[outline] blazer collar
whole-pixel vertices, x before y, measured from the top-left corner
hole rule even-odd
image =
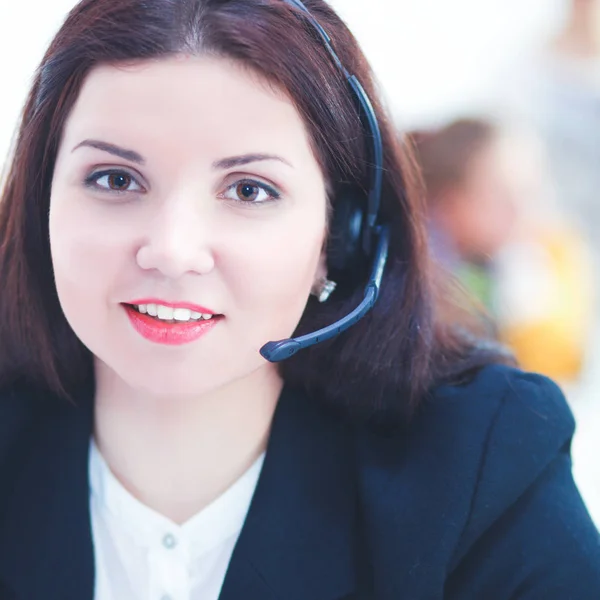
[[[352,437],[343,425],[326,415],[303,394],[286,388],[282,394],[275,415],[264,465],[251,506],[227,572],[220,600],[306,600],[337,600],[351,594],[356,589],[357,543],[357,495]],[[88,456],[93,417],[91,409],[68,407],[46,419],[29,438],[28,450],[6,506],[0,528],[0,585],[12,591],[16,600],[92,600],[94,585],[94,560],[89,508]]]

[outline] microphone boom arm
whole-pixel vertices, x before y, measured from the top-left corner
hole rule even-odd
[[[378,233],[378,240],[374,263],[368,284],[365,288],[364,299],[352,312],[336,322],[315,332],[298,337],[267,343],[260,349],[261,355],[270,362],[279,362],[288,358],[295,354],[300,350],[334,337],[343,331],[349,328],[365,316],[373,306],[378,297],[385,265],[387,261],[389,246],[389,227],[381,226]]]

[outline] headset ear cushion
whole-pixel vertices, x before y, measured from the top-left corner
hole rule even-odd
[[[337,197],[333,211],[329,229],[329,235],[327,251],[327,258],[328,268],[338,272],[347,271],[360,263],[362,255],[361,244],[364,215],[363,207],[364,199],[355,189],[346,189]]]

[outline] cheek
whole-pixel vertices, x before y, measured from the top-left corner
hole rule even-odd
[[[227,280],[236,308],[246,321],[267,332],[268,338],[289,336],[295,328],[304,309],[319,266],[325,233],[325,218],[315,215],[312,219],[292,220],[265,231],[259,236],[238,237],[237,242],[229,245],[228,252],[231,260],[222,262],[223,277]]]
[[[50,247],[56,287],[60,302],[68,321],[77,332],[82,323],[102,323],[106,305],[107,291],[121,268],[123,249],[118,241],[95,215],[77,207],[82,203],[58,190],[51,199],[49,221]],[[90,314],[95,314],[94,319],[90,319]]]

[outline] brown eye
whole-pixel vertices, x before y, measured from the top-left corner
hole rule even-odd
[[[220,197],[242,204],[251,205],[262,205],[280,199],[281,195],[276,189],[262,182],[249,179],[245,179],[236,182],[229,186]]]
[[[247,182],[243,182],[238,184],[236,188],[236,192],[240,200],[248,202],[252,202],[256,200],[260,192],[260,188],[256,185]]]
[[[114,170],[109,170],[92,173],[84,182],[86,186],[96,190],[99,189],[105,192],[123,193],[130,192],[145,192],[144,188],[139,184],[134,176],[125,171],[112,169]]]
[[[131,183],[132,179],[128,174],[122,173],[114,173],[107,176],[108,184],[110,188],[115,191],[123,191],[127,189]]]

